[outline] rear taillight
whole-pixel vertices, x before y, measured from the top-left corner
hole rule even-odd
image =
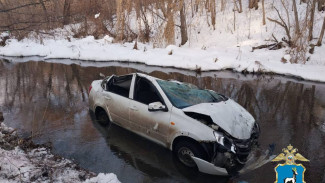
[[[89,91],[88,93],[89,95],[92,88],[92,85],[89,86]]]

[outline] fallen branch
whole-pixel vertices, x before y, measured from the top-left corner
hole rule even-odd
[[[284,47],[282,42],[276,42],[278,43],[268,44],[262,45],[254,47],[252,47],[252,52],[255,52],[253,51],[257,49],[261,49],[268,48],[270,50],[276,50],[280,49]]]

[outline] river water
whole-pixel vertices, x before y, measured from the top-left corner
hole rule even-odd
[[[148,182],[242,182],[256,183],[261,182],[275,182],[275,176],[274,167],[278,164],[271,162],[253,171],[235,178],[212,176],[203,174],[186,169],[175,160],[170,151],[117,126],[112,125],[108,128],[103,127],[94,122],[94,118],[88,109],[88,87],[93,80],[100,79],[99,73],[120,75],[136,72],[146,73],[162,79],[172,79],[192,83],[202,88],[211,89],[230,97],[239,103],[253,115],[260,125],[261,133],[259,140],[260,148],[267,149],[270,144],[276,144],[275,154],[279,154],[283,148],[291,144],[305,157],[311,161],[302,163],[306,167],[305,178],[306,182],[311,183],[325,182],[325,84],[297,80],[293,78],[273,75],[245,75],[229,71],[197,73],[193,71],[188,71],[169,68],[151,67],[140,64],[128,64],[116,62],[99,63],[64,60],[40,61],[40,58],[33,58],[21,59],[16,58],[8,60],[0,58],[0,109],[4,114],[5,124],[18,129],[21,136],[32,136],[36,143],[51,143],[53,147],[53,153],[72,159],[83,167],[95,172],[111,172],[116,174],[120,181],[127,183]]]

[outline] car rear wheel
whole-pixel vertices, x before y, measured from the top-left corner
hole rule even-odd
[[[108,125],[110,122],[108,115],[107,116],[106,111],[102,110],[100,110],[96,112],[96,118],[97,122],[101,124],[102,125]]]
[[[179,161],[186,166],[191,168],[195,168],[196,166],[196,164],[192,158],[193,156],[202,159],[206,159],[206,154],[203,149],[204,148],[200,147],[198,143],[196,143],[189,141],[180,141],[175,145],[175,149],[174,151]]]

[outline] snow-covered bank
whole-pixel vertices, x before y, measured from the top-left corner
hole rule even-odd
[[[323,47],[315,47],[315,54],[310,55],[310,60],[304,64],[294,64],[281,62],[282,57],[289,59],[289,55],[286,55],[284,49],[276,50],[264,50],[264,49],[252,51],[250,44],[238,46],[233,46],[206,48],[202,49],[185,47],[169,46],[166,48],[153,48],[150,45],[138,43],[138,50],[133,49],[134,43],[117,44],[111,43],[109,36],[96,40],[91,36],[81,39],[77,39],[71,38],[70,41],[63,39],[54,40],[50,39],[44,39],[42,44],[30,39],[26,39],[18,41],[14,39],[8,40],[6,47],[0,47],[0,55],[7,56],[41,56],[46,59],[59,58],[99,61],[115,61],[138,62],[154,66],[174,67],[185,69],[206,71],[211,70],[215,70],[232,69],[239,72],[245,71],[252,72],[269,72],[287,75],[300,77],[307,80],[325,82],[325,59],[325,51]]]
[[[49,149],[44,146],[36,146],[30,141],[26,141],[18,137],[13,129],[6,126],[0,122],[0,182],[4,183],[8,182],[73,182],[96,183],[120,183],[115,174],[110,173],[104,174],[105,173],[96,174],[83,169],[71,161],[51,154]]]
[[[96,39],[92,36],[81,38],[75,38],[75,32],[81,29],[82,23],[67,25],[63,28],[58,28],[50,31],[46,34],[38,34],[31,32],[28,37],[19,41],[13,37],[5,41],[5,46],[0,48],[0,55],[7,56],[41,56],[47,59],[58,58],[99,61],[113,61],[138,62],[153,66],[171,67],[201,71],[231,69],[240,72],[267,72],[299,77],[308,80],[325,82],[325,39],[322,47],[314,47],[320,34],[325,12],[317,11],[315,13],[313,34],[314,38],[309,42],[302,40],[306,53],[298,60],[298,64],[293,64],[289,61],[296,56],[290,47],[282,40],[286,38],[286,32],[284,28],[269,20],[263,25],[261,16],[262,8],[255,10],[244,7],[243,13],[234,13],[234,1],[225,1],[224,10],[216,12],[216,25],[214,29],[209,22],[209,15],[204,9],[195,15],[191,15],[191,1],[187,1],[186,9],[188,41],[181,47],[175,46],[181,43],[181,36],[180,29],[175,28],[175,45],[170,45],[165,48],[163,37],[160,30],[164,29],[166,23],[158,16],[148,13],[148,23],[151,29],[150,42],[145,44],[137,43],[138,50],[133,49],[135,43],[114,43],[113,37],[101,35],[102,39]],[[288,19],[288,22],[294,22],[293,10],[287,12],[286,7],[291,7],[290,3],[285,6],[282,1],[266,1],[265,6],[266,17],[279,21],[277,8],[284,19]],[[298,3],[298,9],[301,26],[305,25],[306,3]],[[129,25],[134,33],[139,31],[136,17],[132,11],[129,16]],[[283,47],[278,50],[270,50],[266,48],[253,50],[254,47],[282,42]],[[106,28],[115,33],[119,30],[107,23]],[[289,24],[289,28],[294,36],[294,24]],[[90,22],[88,26],[96,30],[96,25]],[[176,25],[180,23],[178,14],[175,18]],[[216,3],[218,11],[221,7],[220,3]],[[11,35],[2,32],[2,37]],[[86,35],[94,35],[90,33]]]

